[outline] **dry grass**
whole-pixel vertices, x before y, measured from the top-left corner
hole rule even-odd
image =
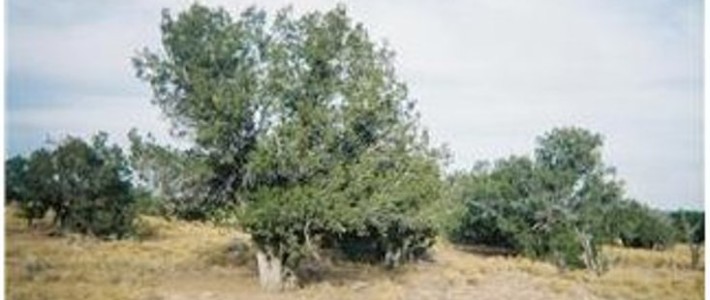
[[[166,275],[190,272],[197,272],[210,268],[220,268],[215,260],[229,242],[230,237],[245,237],[239,233],[199,223],[169,222],[158,218],[143,218],[140,223],[144,231],[154,232],[154,236],[142,241],[131,240],[115,241],[103,241],[79,236],[51,237],[42,228],[31,230],[9,210],[6,215],[6,273],[7,295],[9,299],[138,299],[148,294],[159,285]]]
[[[253,299],[528,299],[702,299],[704,291],[704,270],[690,270],[688,248],[680,246],[661,252],[615,248],[605,249],[613,265],[609,272],[599,277],[584,271],[560,272],[551,265],[522,258],[482,254],[440,242],[434,249],[434,262],[424,262],[408,266],[394,272],[388,272],[376,267],[350,264],[341,264],[332,268],[321,282],[313,283],[295,291],[271,294],[260,291],[252,267],[235,264],[225,250],[235,239],[247,241],[248,237],[242,233],[205,224],[163,220],[158,218],[143,218],[141,228],[150,238],[141,241],[135,240],[106,242],[78,236],[50,237],[42,227],[31,230],[9,210],[6,214],[6,297],[10,299]]]

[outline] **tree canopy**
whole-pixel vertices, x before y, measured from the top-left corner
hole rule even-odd
[[[140,78],[150,83],[154,93],[153,101],[173,123],[176,134],[192,140],[196,157],[203,157],[210,171],[208,196],[222,208],[237,207],[241,225],[246,228],[269,262],[286,266],[281,277],[297,266],[300,259],[319,245],[337,248],[344,243],[355,242],[368,245],[372,256],[395,264],[429,247],[433,234],[431,222],[420,211],[439,196],[439,168],[437,152],[429,146],[425,133],[419,129],[414,103],[408,96],[406,86],[396,77],[392,51],[372,41],[364,27],[349,18],[343,5],[324,13],[312,12],[296,17],[288,7],[269,19],[265,12],[254,8],[246,9],[236,20],[223,10],[194,5],[175,17],[165,11],[161,25],[164,52],[143,51],[134,61]]]
[[[12,182],[23,215],[31,223],[33,219],[43,218],[50,209],[54,214],[54,222],[61,230],[82,233],[104,237],[122,237],[130,233],[134,216],[131,177],[131,172],[120,147],[107,144],[108,135],[101,133],[92,138],[90,143],[76,137],[68,137],[60,141],[54,149],[40,149],[31,153],[28,158],[14,158],[5,163],[12,166],[11,172],[17,172],[7,178],[23,178],[23,182]],[[27,167],[19,168],[19,160],[24,160]]]
[[[538,138],[534,158],[522,157],[512,157],[496,161],[492,166],[483,164],[470,174],[460,174],[454,182],[454,195],[465,208],[466,213],[462,214],[459,227],[454,230],[454,237],[463,242],[479,243],[502,247],[534,257],[540,257],[554,262],[561,266],[572,267],[584,266],[598,270],[603,270],[603,262],[599,260],[599,243],[610,242],[618,230],[612,220],[612,212],[625,202],[623,188],[620,182],[614,178],[612,169],[605,166],[601,158],[602,137],[587,130],[575,127],[554,129]]]

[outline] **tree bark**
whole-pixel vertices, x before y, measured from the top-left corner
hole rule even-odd
[[[279,291],[283,289],[284,279],[284,274],[283,263],[278,256],[274,255],[272,251],[268,249],[264,250],[261,249],[256,252],[259,277],[262,288],[268,291]]]

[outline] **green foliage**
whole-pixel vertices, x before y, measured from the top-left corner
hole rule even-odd
[[[259,244],[279,246],[276,250],[288,263],[292,254],[305,253],[311,246],[307,241],[315,237],[341,250],[354,241],[371,245],[358,254],[375,260],[384,259],[388,252],[402,251],[408,253],[413,248],[426,244],[414,238],[420,231],[430,231],[425,219],[418,211],[437,197],[438,189],[438,167],[432,154],[421,141],[415,128],[411,104],[407,100],[405,87],[394,78],[389,50],[375,49],[361,25],[351,26],[343,8],[323,14],[313,13],[297,19],[284,10],[275,19],[272,33],[270,81],[276,101],[270,103],[270,114],[275,117],[269,131],[259,140],[248,165],[249,182],[256,190],[245,212],[244,223]],[[302,61],[304,66],[292,68],[289,62]],[[261,242],[262,231],[267,242]],[[272,239],[274,233],[283,234]]]
[[[200,181],[200,199],[208,199],[220,206],[234,204],[239,200],[234,194],[242,185],[247,160],[256,143],[257,135],[263,132],[267,118],[265,102],[269,97],[264,83],[265,47],[266,40],[263,32],[264,14],[252,9],[244,12],[241,20],[235,23],[223,9],[212,10],[199,5],[194,5],[174,19],[165,9],[161,24],[163,56],[146,50],[133,60],[140,78],[150,83],[154,96],[153,100],[173,124],[176,135],[190,138],[196,146],[192,153],[184,153],[186,159],[179,162],[183,164],[206,164],[210,169],[203,179],[190,178],[189,182]],[[210,213],[203,211],[191,212],[189,208],[176,208],[195,218],[203,218]]]
[[[163,216],[168,214],[164,211],[164,200],[161,199],[153,195],[153,193],[148,189],[144,187],[134,187],[132,190],[132,196],[135,200],[135,209],[136,213],[140,215],[159,216]]]
[[[21,156],[14,156],[6,161],[5,165],[6,191],[6,197],[5,202],[8,203],[20,200],[25,193],[25,183],[27,175],[28,163],[27,159]]]
[[[532,197],[536,178],[532,177],[533,173],[533,163],[526,157],[512,157],[511,158],[497,161],[493,170],[480,169],[469,174],[459,174],[454,178],[453,197],[460,200],[466,213],[461,216],[459,226],[454,229],[454,239],[460,242],[469,242],[522,250],[523,246],[518,243],[524,239],[525,230],[533,220],[534,211],[537,205]]]
[[[23,194],[19,197],[22,214],[31,223],[32,219],[42,218],[50,208],[55,214],[55,222],[63,230],[105,237],[111,236],[122,237],[131,232],[134,215],[133,200],[131,192],[130,171],[120,148],[115,145],[111,146],[107,145],[107,136],[102,133],[93,137],[90,144],[78,138],[69,137],[61,141],[54,150],[41,149],[34,151],[27,160],[27,170],[23,186]]]
[[[613,179],[613,172],[602,164],[600,152],[603,138],[586,130],[575,127],[555,129],[538,138],[534,161],[526,157],[512,157],[498,161],[492,166],[481,163],[472,173],[456,175],[453,181],[453,198],[463,205],[465,213],[459,217],[459,226],[453,229],[453,240],[468,243],[476,243],[505,248],[533,257],[549,260],[565,267],[598,267],[599,244],[605,240],[610,240],[615,229],[609,225],[609,214],[622,199],[623,193],[620,183]]]
[[[685,243],[700,244],[705,243],[705,212],[701,211],[683,210],[679,210],[677,211],[671,212],[669,216],[671,219],[678,235],[677,236],[678,241]]]
[[[701,252],[704,241],[704,212],[700,211],[692,211],[680,210],[671,213],[670,217],[676,230],[677,239],[682,242],[687,243],[690,251],[691,261],[690,268],[698,268],[700,265]]]
[[[674,227],[676,229],[678,241],[685,243],[700,244],[704,243],[704,212],[702,211],[679,210],[669,213]]]
[[[61,202],[58,197],[59,189],[52,175],[56,173],[56,167],[53,162],[52,153],[44,149],[40,149],[33,152],[30,156],[27,163],[27,170],[24,184],[16,183],[16,187],[25,192],[18,196],[22,215],[31,224],[33,219],[37,219],[42,218],[51,207],[56,206]]]
[[[676,231],[667,215],[652,209],[635,201],[628,201],[617,206],[613,221],[618,231],[617,235],[622,241],[624,246],[636,248],[657,249],[663,249],[672,245],[675,241]]]
[[[556,226],[552,227],[547,231],[545,231],[543,236],[538,243],[533,245],[528,251],[533,251],[533,256],[536,257],[552,259],[559,267],[585,267],[583,259],[584,249],[581,245],[579,233],[575,231],[574,227],[567,223],[563,223]]]
[[[194,5],[175,17],[166,12],[161,23],[164,53],[143,52],[134,60],[139,77],[150,83],[154,93],[154,101],[174,124],[177,133],[193,141],[192,156],[156,148],[138,146],[139,152],[156,152],[136,157],[157,157],[154,170],[182,169],[174,174],[201,174],[194,187],[208,187],[196,197],[214,203],[213,216],[229,216],[229,210],[235,209],[240,223],[251,235],[260,250],[285,263],[288,268],[296,267],[302,258],[326,247],[344,250],[354,242],[367,245],[361,254],[395,264],[420,254],[431,245],[435,231],[430,208],[440,194],[439,153],[429,147],[426,135],[418,127],[414,103],[408,98],[406,86],[396,78],[391,51],[372,42],[363,26],[352,22],[342,6],[324,13],[314,12],[295,17],[289,9],[280,10],[272,19],[265,12],[252,8],[245,10],[235,21],[223,10]],[[190,185],[165,184],[174,188],[179,195],[190,194]],[[187,175],[176,175],[167,178],[183,178]]]
[[[132,167],[138,176],[138,182],[141,188],[151,192],[140,199],[152,202],[144,204],[153,206],[152,210],[156,210],[163,214],[190,220],[205,219],[214,214],[223,203],[210,195],[209,190],[209,180],[212,175],[205,156],[194,150],[181,150],[158,145],[152,136],[142,137],[133,129],[129,134],[129,139],[131,143],[129,160]]]
[[[481,163],[471,173],[459,173],[452,178],[452,196],[464,209],[452,231],[452,238],[458,242],[483,244],[510,249],[528,256],[549,260],[565,267],[579,267],[584,266],[596,269],[603,269],[599,245],[621,239],[625,246],[662,249],[674,243],[675,230],[666,216],[632,200],[625,199],[623,185],[613,177],[613,170],[604,166],[601,157],[602,137],[580,128],[562,128],[552,130],[539,138],[534,160],[524,157],[512,157],[498,161],[492,165]]]

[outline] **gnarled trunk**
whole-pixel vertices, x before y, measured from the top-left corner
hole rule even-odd
[[[259,277],[261,286],[268,291],[279,291],[283,289],[284,283],[284,267],[280,257],[274,255],[272,251],[268,249],[264,250],[260,249],[256,252]]]

